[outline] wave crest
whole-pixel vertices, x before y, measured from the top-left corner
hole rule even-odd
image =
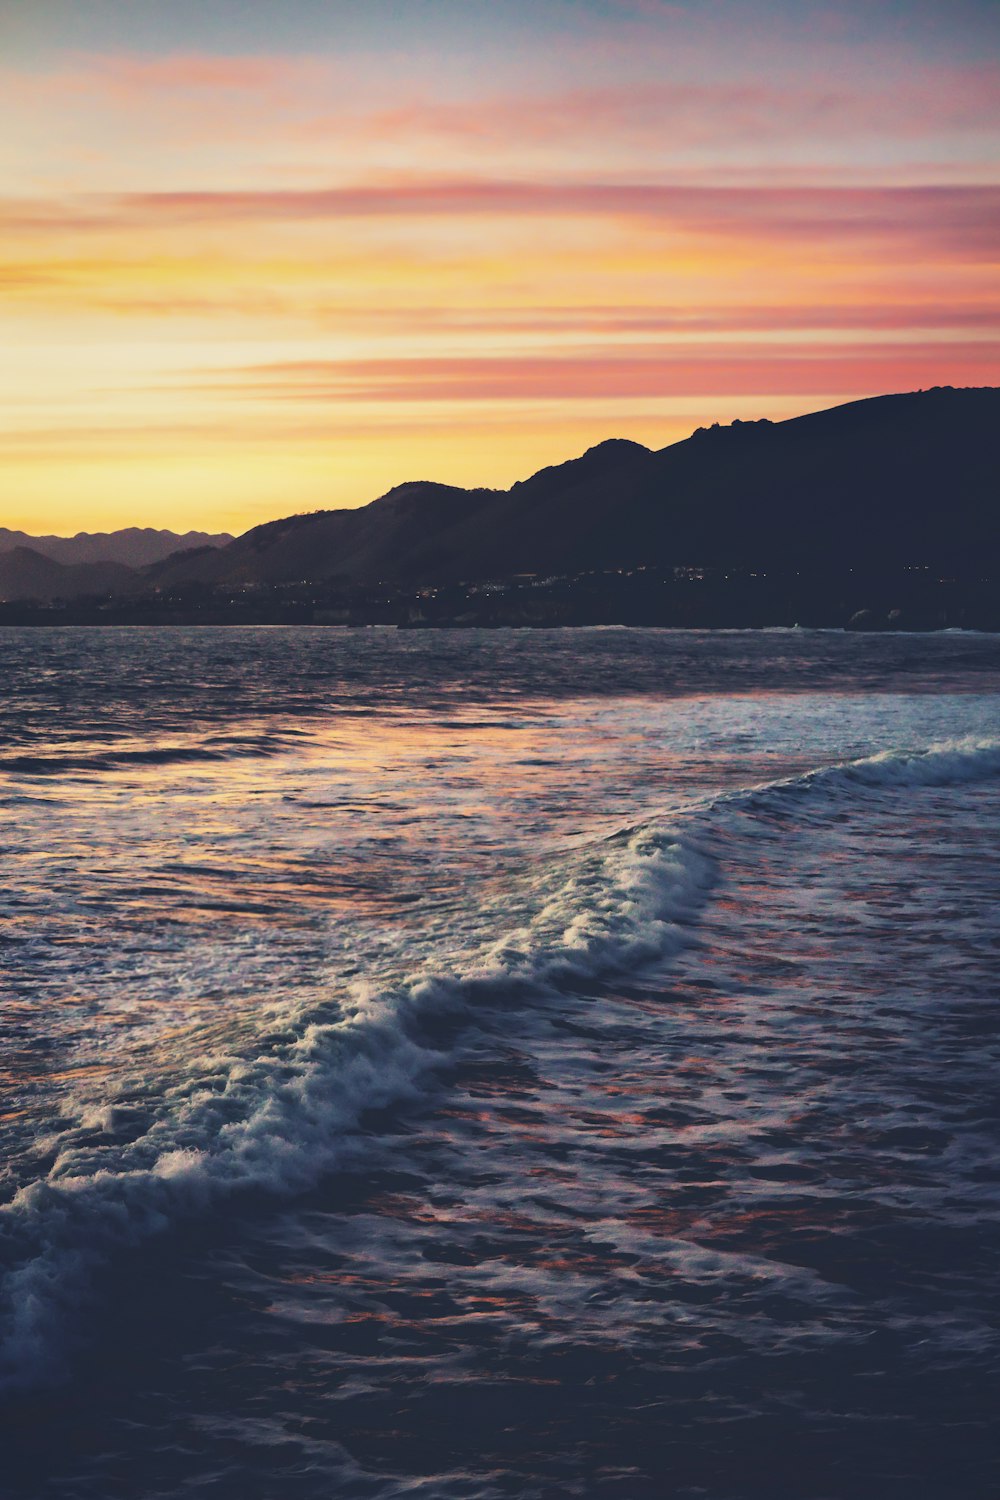
[[[444,1017],[473,1020],[477,1007],[529,996],[565,982],[627,970],[677,952],[708,896],[717,874],[711,838],[736,813],[743,819],[787,812],[789,803],[815,803],[908,786],[936,786],[1000,775],[1000,740],[963,740],[908,753],[887,753],[823,768],[787,780],[720,795],[664,825],[652,822],[619,831],[581,854],[561,860],[496,916],[505,924],[501,935],[455,969],[428,967],[385,989],[360,984],[325,1006],[282,1016],[253,1057],[218,1050],[189,1058],[187,1073],[165,1081],[141,1132],[123,1143],[115,1139],[113,1106],[101,1113],[105,1129],[95,1139],[92,1113],[60,1138],[58,1155],[46,1178],[23,1189],[0,1212],[0,1258],[8,1269],[3,1284],[0,1378],[9,1387],[58,1378],[65,1337],[97,1267],[117,1248],[136,1244],[178,1219],[205,1211],[224,1196],[252,1188],[287,1194],[302,1189],[339,1162],[362,1114],[417,1095],[442,1057],[435,1022]]]

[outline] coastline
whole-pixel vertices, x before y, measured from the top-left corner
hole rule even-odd
[[[139,598],[108,595],[75,600],[0,602],[0,626],[253,626],[394,627],[404,630],[627,627],[684,630],[840,630],[858,634],[921,633],[949,630],[1000,631],[1000,587],[992,577],[916,578],[902,574],[887,578],[714,577],[704,570],[690,570],[681,579],[631,574],[485,580],[440,587],[412,587],[389,583],[358,587],[293,583],[223,588],[202,585]]]

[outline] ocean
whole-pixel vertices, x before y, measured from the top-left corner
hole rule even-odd
[[[0,795],[3,808],[0,1255],[1,1493],[12,1500],[403,1500],[664,1500],[966,1500],[1000,1494],[1000,1008],[1000,636],[778,632],[247,629],[5,630]]]

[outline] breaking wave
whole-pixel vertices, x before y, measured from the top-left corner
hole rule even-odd
[[[245,1190],[294,1194],[362,1147],[352,1134],[367,1111],[418,1097],[446,1056],[454,1025],[471,1024],[483,1006],[528,1004],[532,995],[665,959],[684,945],[712,889],[728,838],[738,837],[748,821],[765,823],[801,807],[820,817],[841,799],[911,787],[947,785],[1000,776],[1000,740],[961,740],[906,754],[890,752],[715,796],[678,817],[625,828],[571,856],[556,858],[542,876],[481,914],[485,933],[462,951],[453,947],[392,983],[354,983],[323,1004],[266,1013],[266,1032],[251,1041],[221,1032],[191,1031],[174,1067],[123,1083],[109,1103],[90,1106],[50,1145],[52,1164],[44,1178],[23,1188],[0,1211],[0,1259],[4,1265],[2,1379],[10,1387],[60,1378],[67,1342],[97,1270],[117,1249],[136,1244],[183,1218],[209,1213],[220,1200]]]

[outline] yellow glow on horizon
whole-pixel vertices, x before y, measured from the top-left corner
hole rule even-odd
[[[64,443],[54,452],[45,445],[5,460],[7,494],[18,499],[4,508],[2,524],[14,529],[60,534],[142,525],[166,528],[241,531],[274,517],[317,509],[348,508],[368,503],[396,484],[419,478],[470,487],[505,487],[547,465],[573,457],[604,438],[625,437],[657,449],[687,436],[696,427],[720,419],[717,404],[679,401],[680,413],[650,411],[652,403],[590,402],[586,412],[552,406],[514,417],[504,415],[456,430],[447,419],[400,422],[387,433],[381,420],[331,434],[252,440],[243,435],[206,439],[133,435]],[[778,403],[778,416],[791,416],[833,401],[821,395],[804,400],[792,397]],[[724,417],[762,415],[759,398],[727,402]]]
[[[564,79],[562,56],[548,84],[496,78],[483,98],[449,75],[420,80],[402,55],[368,57],[355,72],[337,55],[214,56],[181,47],[165,55],[58,55],[47,68],[0,66],[7,122],[0,158],[0,524],[38,533],[138,524],[237,531],[296,510],[364,504],[406,478],[500,486],[615,435],[662,447],[707,421],[786,416],[893,388],[996,382],[1000,326],[993,247],[984,229],[996,207],[983,166],[950,153],[933,181],[906,149],[938,94],[915,105],[903,81],[894,107],[906,117],[879,177],[862,151],[830,172],[823,110],[795,71],[745,93],[724,83],[674,89],[658,65],[633,57],[636,80]],[[822,137],[814,171],[782,121],[793,118]],[[745,112],[759,111],[758,159],[746,157]],[[864,105],[881,131],[883,81]],[[955,74],[948,99],[963,101],[971,80]]]

